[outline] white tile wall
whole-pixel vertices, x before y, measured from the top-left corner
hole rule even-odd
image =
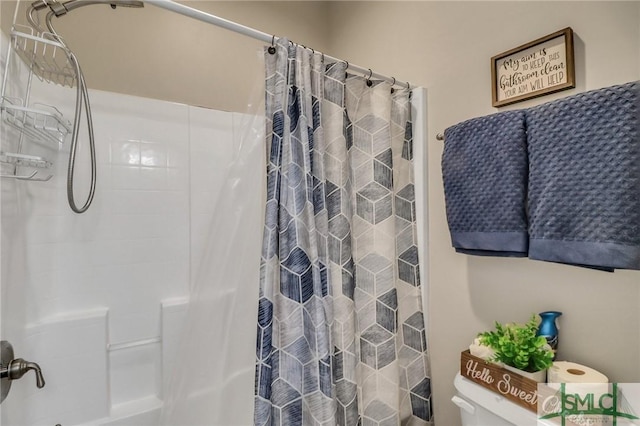
[[[215,211],[222,186],[218,183],[223,181],[228,173],[232,158],[233,150],[233,115],[229,113],[190,106],[189,110],[191,135],[190,153],[191,161],[191,248],[192,252],[191,261],[191,281],[192,285],[197,276],[208,236],[211,223],[211,218]]]
[[[3,405],[5,419],[18,419],[4,424],[38,425],[43,424],[77,424],[108,415],[109,407],[107,358],[106,354],[108,314],[107,309],[94,309],[87,311],[68,312],[64,315],[44,319],[39,322],[26,325],[22,339],[14,341],[16,356],[32,361],[37,361],[42,368],[46,386],[40,390],[36,388],[34,374],[30,372],[21,379],[12,383],[11,394]]]
[[[98,160],[98,187],[94,203],[85,215],[72,214],[66,203],[65,186],[68,145],[58,154],[49,153],[56,160],[55,176],[49,183],[2,182],[2,303],[15,306],[4,314],[3,328],[12,323],[11,332],[2,333],[16,345],[16,355],[41,363],[48,386],[36,391],[33,377],[17,382],[1,413],[6,424],[105,424],[156,424],[164,385],[170,375],[185,316],[190,276],[202,257],[211,219],[233,152],[233,114],[116,94],[91,91]],[[77,177],[78,204],[85,199],[88,172],[86,138],[82,136]],[[71,96],[55,98],[65,115],[71,116]],[[9,131],[3,129],[3,147],[12,139]],[[39,87],[46,98],[49,88]],[[80,309],[86,313],[69,316]],[[223,358],[235,359],[230,353]]]
[[[13,342],[17,356],[40,363],[48,385],[37,391],[33,376],[15,382],[10,396],[2,405],[2,424],[125,425],[157,425],[162,400],[185,334],[183,326],[188,316],[187,298],[194,285],[214,285],[216,306],[211,318],[217,323],[214,337],[228,349],[211,351],[219,383],[201,385],[220,397],[214,406],[218,420],[244,424],[251,416],[253,377],[253,356],[262,211],[261,180],[257,171],[264,164],[260,147],[237,163],[242,144],[260,139],[243,137],[262,130],[262,122],[248,115],[223,112],[106,92],[90,91],[95,130],[98,180],[95,201],[86,214],[72,214],[66,201],[66,172],[70,136],[60,151],[27,141],[22,152],[49,157],[54,163],[50,182],[0,181],[2,338]],[[242,172],[252,188],[246,194],[254,203],[252,220],[238,233],[224,238],[248,238],[235,258],[251,258],[255,268],[245,267],[230,281],[199,273],[201,263],[211,263],[209,246],[220,243],[211,232],[212,219],[225,208],[227,217],[234,218],[228,198],[221,193],[234,163],[234,179]],[[72,117],[76,91],[34,81],[32,100],[54,104],[68,117]],[[75,188],[77,204],[82,204],[87,193],[89,172],[87,135],[80,136]],[[4,124],[0,129],[2,150],[16,151],[18,133]],[[25,72],[17,63],[9,80],[15,93],[23,91]],[[239,417],[225,409],[234,403],[244,413]]]
[[[186,106],[101,92],[91,92],[98,157],[98,188],[94,203],[85,215],[74,215],[66,205],[64,167],[60,167],[52,183],[23,183],[25,198],[19,210],[23,210],[26,248],[24,254],[29,273],[27,291],[31,294],[27,320],[34,321],[81,306],[107,306],[111,313],[109,332],[111,343],[117,343],[146,338],[159,333],[159,304],[163,298],[186,294],[188,286],[189,248],[189,126]],[[87,162],[80,151],[81,165],[76,178],[79,183],[87,180]],[[66,163],[65,153],[58,156],[59,165]],[[169,152],[173,152],[171,168],[168,164]],[[62,103],[61,109],[68,112],[72,109]],[[81,146],[87,146],[84,138]],[[83,197],[80,187],[79,198]]]
[[[167,418],[162,418],[169,424],[247,425],[252,423],[256,319],[262,229],[264,174],[260,172],[264,164],[263,137],[252,132],[262,133],[263,122],[252,116],[233,113],[230,125],[233,131],[226,158],[220,155],[217,145],[221,140],[214,137],[197,152],[192,151],[192,188],[202,183],[194,177],[211,179],[206,186],[192,192],[192,300],[187,313],[187,322],[194,318],[204,327],[186,330],[177,349],[180,360],[172,378],[180,393],[174,393]],[[196,165],[195,158],[205,158],[209,160]],[[222,172],[227,178],[215,177]],[[221,181],[223,186],[212,184]]]

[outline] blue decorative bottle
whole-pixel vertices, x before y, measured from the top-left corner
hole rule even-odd
[[[542,336],[546,338],[547,342],[551,347],[554,352],[554,359],[557,348],[558,344],[558,328],[556,322],[557,318],[562,315],[562,312],[554,311],[548,311],[539,313],[541,320],[538,328],[537,335]]]

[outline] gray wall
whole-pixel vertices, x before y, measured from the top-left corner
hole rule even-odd
[[[54,20],[55,27],[79,58],[88,84],[92,88],[172,101],[222,110],[245,112],[250,99],[263,99],[261,82],[264,74],[261,55],[263,43],[244,36],[149,5],[141,9],[117,8],[114,12],[107,4],[75,9],[72,13]],[[327,29],[328,9],[324,2],[200,1],[185,1],[185,5],[279,36],[286,36],[295,41],[319,50],[327,50]],[[0,0],[3,30],[10,28],[16,1]],[[32,1],[24,0],[20,3],[23,10]],[[19,22],[26,22],[22,9],[19,14]]]
[[[337,56],[428,88],[429,168],[430,340],[436,415],[440,426],[451,426],[460,422],[456,407],[450,401],[453,391],[453,378],[459,367],[459,354],[478,332],[492,327],[493,322],[525,321],[531,314],[547,310],[562,310],[559,357],[590,366],[603,372],[612,380],[623,382],[640,382],[640,272],[618,271],[613,274],[523,259],[480,258],[456,254],[451,247],[446,221],[440,163],[443,144],[434,138],[447,127],[463,120],[496,112],[491,106],[490,58],[494,55],[569,26],[575,31],[576,89],[513,105],[504,109],[525,107],[582,91],[640,79],[640,2],[333,2],[331,6],[331,46]]]
[[[428,89],[429,159],[429,326],[436,414],[439,426],[454,426],[460,422],[456,407],[449,401],[453,393],[452,380],[458,369],[459,354],[478,332],[492,327],[493,321],[524,321],[535,311],[562,310],[559,357],[592,366],[608,375],[612,381],[640,382],[640,272],[619,271],[612,274],[523,259],[477,258],[456,254],[450,246],[440,170],[442,143],[435,140],[435,134],[462,120],[495,112],[491,105],[489,60],[493,55],[571,25],[575,33],[576,89],[503,108],[522,108],[570,94],[640,78],[640,2],[204,2],[185,3],[270,33],[286,36],[308,46]],[[95,88],[242,112],[251,94],[258,93],[262,66],[257,53],[262,43],[149,6],[143,10],[112,11],[105,7],[86,8],[60,20],[59,28],[80,57],[90,85]],[[3,28],[10,22],[10,1],[1,3]]]

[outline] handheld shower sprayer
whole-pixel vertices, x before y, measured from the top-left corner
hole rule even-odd
[[[37,0],[32,3],[31,7],[38,11],[48,7],[53,11],[56,16],[61,16],[74,9],[79,7],[97,4],[106,4],[110,5],[112,9],[116,9],[119,6],[124,7],[139,8],[144,7],[144,2],[137,0],[71,0],[64,3],[61,3],[56,0]]]
[[[67,198],[71,209],[76,213],[84,213],[92,203],[95,194],[96,182],[96,166],[95,145],[91,110],[87,87],[84,76],[76,56],[56,31],[52,23],[52,18],[62,16],[79,7],[97,4],[109,4],[113,10],[118,6],[129,7],[144,7],[143,1],[134,0],[72,0],[62,3],[55,0],[37,0],[31,4],[27,12],[27,19],[34,29],[41,31],[38,21],[33,13],[49,7],[50,11],[46,14],[46,24],[49,31],[60,45],[62,45],[70,62],[73,66],[76,79],[76,102],[73,129],[70,147],[69,162],[67,172]],[[89,192],[83,207],[76,206],[74,191],[74,175],[80,125],[83,103],[86,110],[86,117],[89,140],[89,148],[91,160],[91,182]]]

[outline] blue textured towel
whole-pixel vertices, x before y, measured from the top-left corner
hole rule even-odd
[[[548,103],[526,110],[530,170],[529,181],[529,257],[534,259],[602,268],[640,269],[640,84],[636,82],[587,92]]]
[[[458,252],[479,255],[522,257],[527,255],[528,242],[526,208],[526,196],[528,168],[524,111],[508,111],[465,121],[445,130],[445,145],[442,161],[442,169],[446,201],[447,217],[453,245]]]

